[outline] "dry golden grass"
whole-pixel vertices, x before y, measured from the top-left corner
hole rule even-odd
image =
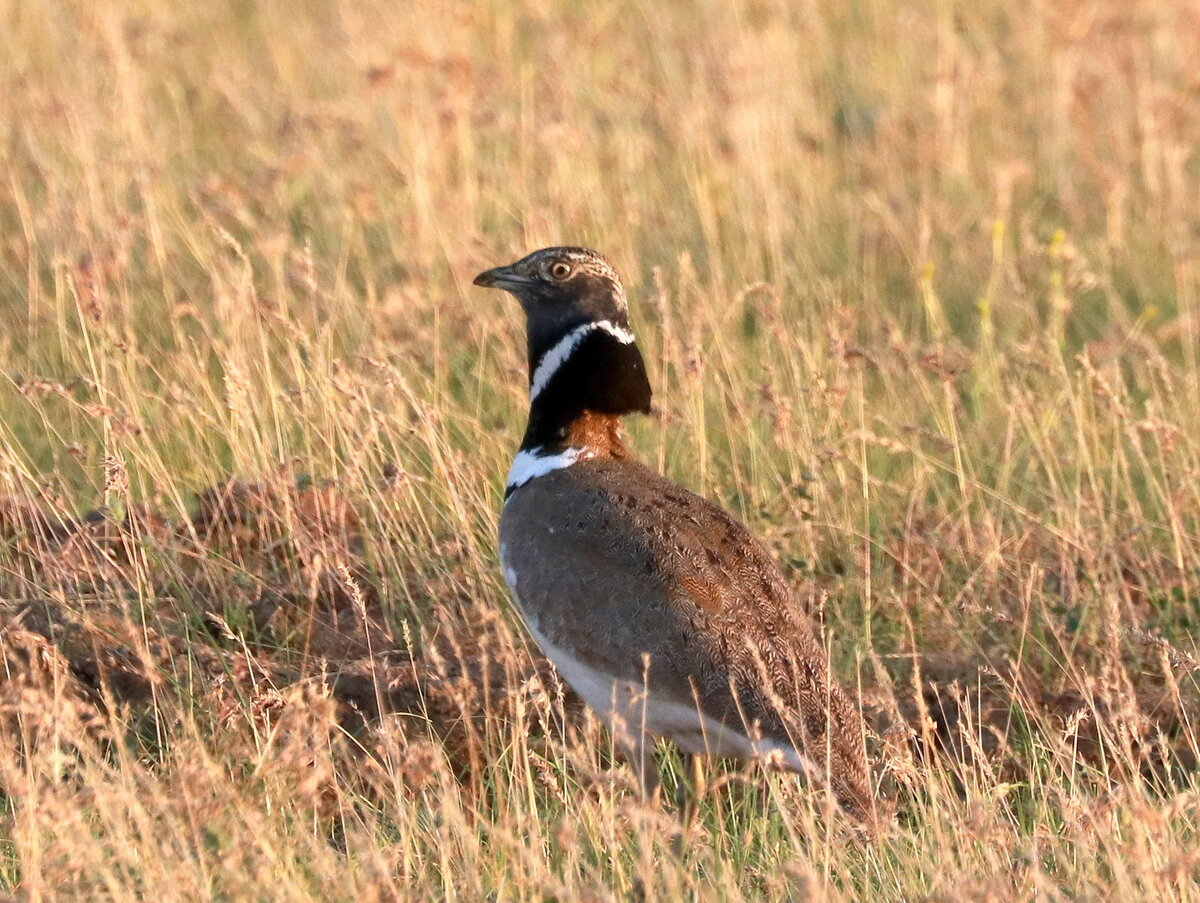
[[[1192,0],[1072,0],[1053,4],[853,2],[448,2],[0,0],[0,581],[0,889],[21,899],[296,900],[1200,900],[1198,738],[1200,650],[1200,13]],[[640,805],[606,737],[529,648],[498,577],[493,541],[503,476],[524,417],[523,347],[515,304],[469,286],[476,271],[538,246],[570,242],[602,248],[625,275],[662,413],[632,427],[644,458],[731,508],[765,538],[824,627],[839,675],[858,689],[873,725],[896,825],[870,844],[793,778],[725,768],[681,859],[672,854],[673,813]]]

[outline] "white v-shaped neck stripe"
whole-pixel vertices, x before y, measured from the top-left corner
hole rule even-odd
[[[564,335],[560,340],[543,355],[534,371],[530,388],[530,401],[534,400],[545,388],[555,373],[575,350],[587,335],[596,330],[605,331],[623,344],[632,344],[635,340],[633,333],[629,330],[605,320],[582,324]]]

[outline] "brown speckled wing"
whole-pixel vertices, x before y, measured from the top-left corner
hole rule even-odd
[[[584,462],[538,479],[513,494],[502,513],[500,537],[508,564],[520,575],[520,604],[543,635],[594,667],[621,679],[641,680],[648,655],[650,691],[686,705],[698,703],[707,715],[729,725],[751,725],[761,736],[794,744],[811,760],[825,766],[834,791],[847,809],[863,817],[872,810],[861,716],[829,672],[824,650],[769,555],[741,524],[717,506],[629,459],[605,458]]]

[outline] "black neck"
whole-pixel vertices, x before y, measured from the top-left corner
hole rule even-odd
[[[528,426],[521,446],[523,450],[538,448],[548,451],[557,451],[569,445],[573,426],[587,413],[616,416],[632,413],[650,413],[652,393],[641,354],[635,342],[623,342],[605,329],[595,328],[586,333],[573,350],[546,379],[531,402]],[[531,378],[544,359],[547,351],[536,361],[531,361]]]

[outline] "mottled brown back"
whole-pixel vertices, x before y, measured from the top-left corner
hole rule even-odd
[[[507,561],[522,576],[520,601],[541,632],[588,663],[622,679],[640,680],[645,672],[644,656],[649,655],[649,689],[678,703],[698,706],[709,717],[794,746],[827,773],[830,785],[847,811],[869,820],[873,811],[860,713],[829,673],[824,650],[768,553],[741,524],[723,510],[626,457],[600,457],[543,476],[518,489],[505,505],[499,533]]]

